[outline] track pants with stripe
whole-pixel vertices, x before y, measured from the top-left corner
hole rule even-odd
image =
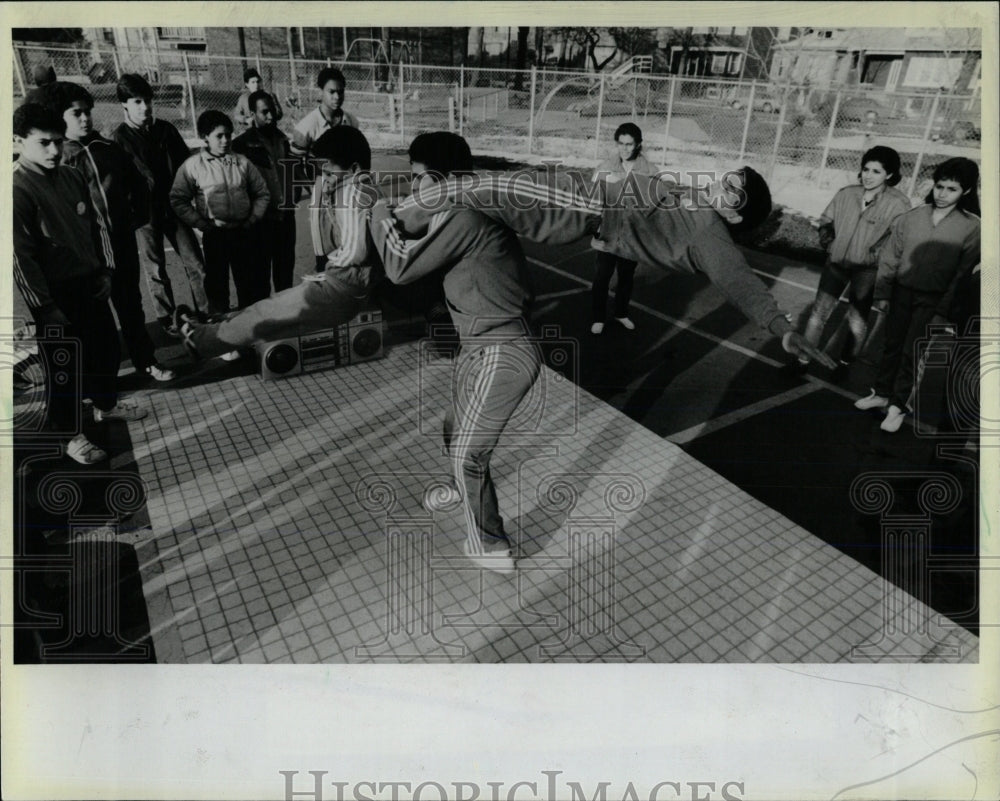
[[[490,460],[499,438],[518,406],[531,389],[539,374],[541,361],[537,345],[525,335],[513,339],[463,343],[456,363],[452,386],[452,401],[444,421],[444,438],[455,480],[463,499],[463,508],[467,525],[469,547],[476,553],[511,544],[505,533],[490,470]]]
[[[306,280],[297,285],[257,302],[219,323],[192,325],[191,339],[202,358],[208,358],[260,342],[297,336],[306,333],[334,327],[351,320],[366,305],[368,288],[352,287],[337,280],[330,274],[325,274],[322,281]]]

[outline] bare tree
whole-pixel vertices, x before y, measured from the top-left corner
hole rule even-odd
[[[618,53],[618,47],[616,43],[614,51],[607,58],[599,63],[596,57],[596,49],[601,41],[601,35],[599,29],[592,27],[579,27],[571,29],[572,33],[570,34],[572,41],[585,48],[588,57],[595,72],[600,72],[607,64],[611,62]]]
[[[630,56],[651,54],[656,47],[654,29],[646,27],[610,27],[608,30],[618,49]]]

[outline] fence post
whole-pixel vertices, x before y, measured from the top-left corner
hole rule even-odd
[[[637,119],[637,103],[638,81],[637,77],[633,76],[633,83],[632,108],[631,118],[634,123]]]
[[[661,167],[666,168],[666,158],[668,147],[669,137],[669,133],[677,79],[677,75],[672,75],[670,79],[670,89],[668,97],[668,103],[664,133],[664,148],[661,163]]]
[[[920,147],[910,181],[908,195],[912,197],[915,190],[923,160],[927,149],[931,130],[936,117],[942,91],[938,90],[933,99],[931,109],[924,132]]]
[[[197,131],[197,113],[196,113],[193,87],[190,75],[188,53],[182,51],[182,57],[188,91],[193,130]]]
[[[261,62],[261,57],[259,53],[255,57],[255,62],[256,68],[259,74],[264,75]]]
[[[529,103],[528,134],[528,144],[527,151],[529,155],[533,153],[534,116],[537,81],[537,70],[536,66],[532,65],[530,73],[531,77]]]
[[[756,80],[752,80],[751,84],[749,97],[747,105],[747,113],[742,134],[738,160],[741,164],[745,156],[746,147],[751,119],[753,111],[753,107],[755,96]]]
[[[23,66],[21,62],[21,50],[19,47],[15,47],[13,60],[15,67],[15,73],[21,92],[21,96],[22,98],[26,96],[26,87],[23,72]]]
[[[771,182],[773,179],[774,168],[776,164],[781,137],[786,115],[789,94],[790,94],[789,88],[788,87],[782,96],[779,117],[775,134],[774,143],[766,177],[767,181]]]
[[[449,95],[448,100],[448,128],[449,132],[455,132],[455,98]]]
[[[389,124],[390,132],[395,132],[396,128],[396,120],[395,97],[391,94],[387,94],[389,119]]]
[[[399,66],[399,96],[400,100],[399,117],[399,122],[401,142],[405,145],[405,93],[403,63],[401,59]]]
[[[600,137],[601,121],[603,110],[603,106],[605,91],[605,75],[602,71],[600,75],[600,85],[595,135],[594,160],[598,160],[600,149]]]
[[[299,88],[295,66],[295,63],[291,39],[290,28],[288,30],[288,44],[289,62],[290,88],[294,97],[298,100],[299,98]]]
[[[121,67],[120,59],[117,48],[113,48],[111,52],[114,66],[116,73],[116,81],[120,79],[123,73]]]
[[[464,83],[465,79],[464,62],[460,67],[458,101],[458,134],[463,135],[463,123],[465,112]]]
[[[817,184],[818,187],[822,188],[825,171],[833,135],[838,117],[840,104],[842,97],[842,90],[838,89],[835,99],[821,161],[820,169]]]

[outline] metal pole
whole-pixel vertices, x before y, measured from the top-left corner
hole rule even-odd
[[[676,75],[670,77],[670,90],[668,98],[668,103],[665,126],[664,143],[664,149],[661,163],[661,167],[666,167],[666,156],[669,145],[669,131],[672,115],[677,79]]]
[[[821,188],[823,184],[826,166],[838,115],[842,96],[842,91],[838,89],[835,97],[835,101],[827,133],[826,141],[824,146],[817,185]]]
[[[600,137],[601,121],[603,110],[603,106],[605,90],[605,74],[602,72],[600,76],[600,84],[598,106],[595,133],[594,161],[598,159],[600,148]]]
[[[113,62],[116,73],[116,80],[121,79],[122,72],[120,60],[117,48],[114,48],[111,52]]]
[[[294,97],[298,98],[299,90],[294,59],[292,31],[290,27],[286,29],[286,37],[288,52],[290,76],[291,91]]]
[[[346,60],[348,53],[348,34],[347,27],[343,27],[342,30],[343,35],[343,39],[344,59]]]
[[[934,97],[931,109],[925,129],[920,148],[914,167],[913,173],[910,180],[908,195],[912,196],[914,192],[922,164],[928,145],[931,130],[937,115],[937,111],[942,92],[938,90]]]
[[[399,111],[400,131],[401,140],[405,145],[405,95],[404,78],[403,61],[399,62],[399,87],[400,107]]]
[[[197,117],[194,98],[193,88],[190,75],[188,54],[182,51],[182,57],[188,90],[193,130],[197,131]]]
[[[454,97],[448,97],[448,114],[449,132],[455,132],[455,101]]]
[[[21,49],[18,47],[14,47],[14,57],[15,73],[20,89],[21,96],[22,98],[26,96],[26,89],[25,80],[23,74],[23,66],[21,63]]]
[[[743,129],[738,160],[741,164],[744,158],[753,108],[753,104],[755,95],[756,82],[754,79],[751,84],[746,117]]]
[[[263,76],[263,72],[261,58],[259,54],[255,56],[255,63],[257,71]]]
[[[528,137],[528,144],[527,151],[530,155],[533,150],[534,116],[537,79],[537,69],[535,65],[531,66],[531,78],[529,102]]]
[[[633,77],[632,113],[631,118],[634,123],[637,119],[637,92],[638,90],[637,77]]]
[[[463,133],[463,124],[465,108],[464,85],[465,80],[464,63],[460,65],[459,95],[458,102],[458,132],[461,136]]]
[[[786,114],[789,93],[789,87],[787,87],[781,98],[781,104],[779,117],[770,161],[766,178],[769,182],[773,180],[773,174],[777,159],[781,136]]]

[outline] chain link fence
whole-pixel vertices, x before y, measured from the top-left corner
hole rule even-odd
[[[174,123],[188,138],[194,138],[195,118],[210,107],[232,115],[243,87],[243,69],[254,66],[262,75],[264,87],[278,97],[284,115],[279,125],[286,133],[318,103],[317,74],[327,66],[339,66],[347,80],[345,108],[357,116],[374,147],[404,148],[418,132],[449,129],[465,136],[474,152],[516,160],[531,156],[558,159],[576,166],[590,165],[612,153],[614,130],[624,121],[636,122],[643,131],[646,156],[668,171],[712,170],[747,163],[767,176],[777,201],[792,206],[804,193],[829,192],[856,179],[863,151],[877,143],[895,148],[902,157],[903,188],[912,196],[922,191],[937,163],[955,155],[980,160],[980,99],[977,95],[876,91],[855,87],[824,89],[803,85],[657,75],[621,70],[599,73],[542,69],[521,70],[319,60],[225,56],[199,52],[77,48],[14,44],[14,96],[21,99],[31,88],[34,68],[52,66],[60,79],[84,83],[95,98],[94,125],[106,135],[122,120],[114,85],[122,73],[142,73],[155,86],[156,115]]]

